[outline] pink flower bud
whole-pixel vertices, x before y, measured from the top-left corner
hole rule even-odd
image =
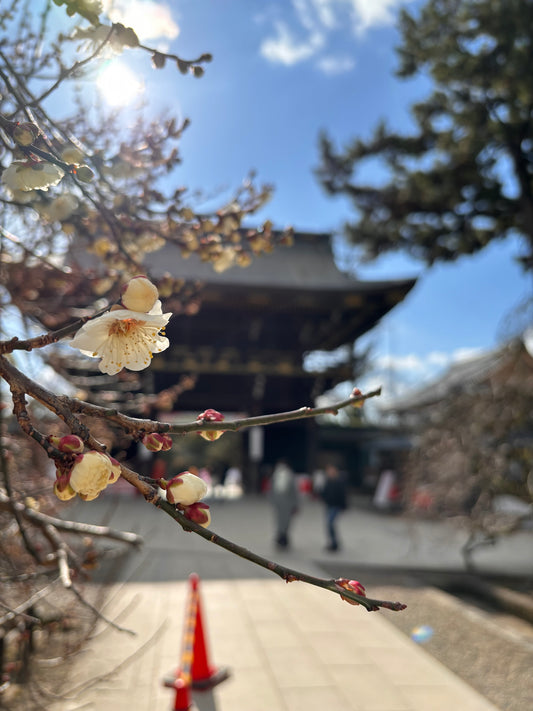
[[[125,308],[131,310],[139,312],[148,313],[154,306],[159,296],[157,287],[148,279],[144,276],[138,276],[131,279],[128,283],[123,286],[121,301]]]
[[[84,448],[84,444],[80,437],[70,434],[64,436],[60,438],[58,446],[59,450],[66,453],[79,453],[83,452]]]
[[[186,518],[204,527],[208,527],[211,522],[211,516],[208,504],[201,502],[197,502],[184,508],[183,512]]]
[[[222,421],[226,418],[221,413],[213,409],[208,409],[196,417],[197,421],[214,422]]]
[[[355,397],[363,395],[362,394],[361,390],[358,388],[354,388],[351,394],[351,397]],[[364,399],[353,403],[353,407],[360,408],[362,408],[364,404]]]
[[[359,581],[353,580],[349,580],[345,578],[340,578],[335,581],[337,585],[345,589],[355,593],[363,597],[366,597],[366,592],[364,587]],[[341,595],[341,599],[353,605],[357,605],[360,604],[356,601]]]
[[[159,435],[161,439],[162,443],[161,451],[167,451],[171,449],[172,447],[173,441],[170,435],[166,434],[161,434],[163,435]]]
[[[142,440],[143,445],[150,451],[154,452],[158,452],[162,449],[163,445],[162,439],[160,435],[156,433],[149,433],[144,436]]]
[[[48,438],[47,438],[51,445],[58,449],[59,449],[59,445],[61,440],[61,436],[57,435],[49,435]]]
[[[167,482],[166,491],[167,501],[172,504],[180,504],[187,506],[197,502],[207,494],[208,488],[204,481],[190,472],[186,471],[177,475]]]
[[[224,420],[226,418],[221,413],[213,409],[207,409],[196,418],[197,422],[219,422]],[[209,441],[214,441],[221,437],[225,430],[203,430],[198,432],[200,436]]]

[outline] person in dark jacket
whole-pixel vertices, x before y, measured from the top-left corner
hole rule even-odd
[[[331,464],[326,467],[326,480],[320,496],[324,502],[326,509],[326,530],[328,542],[325,550],[333,552],[339,550],[340,546],[336,529],[336,520],[340,512],[347,508],[347,499],[346,486],[343,478],[340,474],[338,468]]]

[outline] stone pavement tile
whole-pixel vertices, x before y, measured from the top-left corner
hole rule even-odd
[[[277,684],[280,688],[297,686],[302,687],[327,686],[331,681],[318,657],[304,646],[282,647],[265,650],[269,665]]]
[[[268,669],[260,668],[253,668],[234,676],[215,689],[216,711],[286,711],[282,696]],[[201,696],[197,695],[194,699],[201,703]]]
[[[283,585],[279,580],[238,580],[234,581],[202,581],[200,588],[210,662],[217,667],[229,666],[232,676],[213,691],[211,707],[200,707],[201,711],[310,711],[320,708],[344,708],[348,711],[439,711],[454,708],[464,711],[494,711],[494,707],[403,635],[386,620],[387,613],[367,613],[360,608],[348,605],[326,591],[300,584]],[[97,684],[72,701],[51,707],[50,711],[69,711],[80,707],[92,711],[166,711],[172,708],[174,692],[162,685],[163,677],[176,671],[180,661],[182,632],[189,587],[187,582],[163,583],[133,583],[117,587],[105,613],[109,615],[119,614],[121,624],[136,630],[135,637],[107,628],[95,637],[70,672],[73,685],[95,676],[100,677]],[[206,703],[207,696],[197,695],[198,704]]]
[[[457,685],[454,680],[453,684],[440,686],[419,684],[412,686],[406,685],[402,687],[402,692],[409,702],[411,711],[449,711],[455,709],[462,711],[499,711],[496,707],[487,700],[480,696],[465,684]]]
[[[263,648],[277,650],[275,649],[290,647],[299,647],[301,644],[301,638],[294,626],[290,624],[284,619],[278,619],[276,620],[259,620],[254,623],[255,633],[259,640]]]
[[[392,648],[384,648],[370,647],[365,650],[368,659],[382,669],[385,676],[393,683],[398,685],[413,684],[430,684],[441,685],[447,682],[450,673],[434,659],[418,648],[412,642],[412,648],[406,644],[402,647]]]
[[[347,663],[343,665],[333,666],[327,668],[338,688],[342,689],[343,695],[349,699],[355,699],[361,711],[414,711],[400,689],[386,678],[379,667],[373,664],[367,664],[355,665]],[[431,707],[427,707],[426,711],[434,711]]]
[[[287,688],[283,689],[283,698],[287,711],[336,711],[360,711],[361,707],[357,704],[355,699],[347,700],[339,691],[335,686],[331,685],[326,687],[307,687]]]
[[[357,644],[357,639],[353,639],[358,634],[341,634],[338,629],[333,629],[329,630],[315,632],[305,637],[306,645],[313,649],[322,664],[327,666],[343,664],[350,659],[350,663],[359,664],[369,663],[367,652],[362,646]]]

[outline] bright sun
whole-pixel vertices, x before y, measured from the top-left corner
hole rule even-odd
[[[106,65],[101,71],[96,82],[99,90],[102,96],[107,103],[113,106],[117,106],[126,105],[138,97],[144,89],[143,83],[139,81],[137,77],[126,65],[119,61],[115,60]]]

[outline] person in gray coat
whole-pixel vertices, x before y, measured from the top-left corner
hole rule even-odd
[[[272,475],[272,484],[270,494],[275,516],[275,521],[276,531],[275,542],[278,547],[286,549],[290,546],[289,535],[289,531],[293,517],[297,510],[298,504],[298,495],[295,474],[285,459],[282,459],[277,462]]]

